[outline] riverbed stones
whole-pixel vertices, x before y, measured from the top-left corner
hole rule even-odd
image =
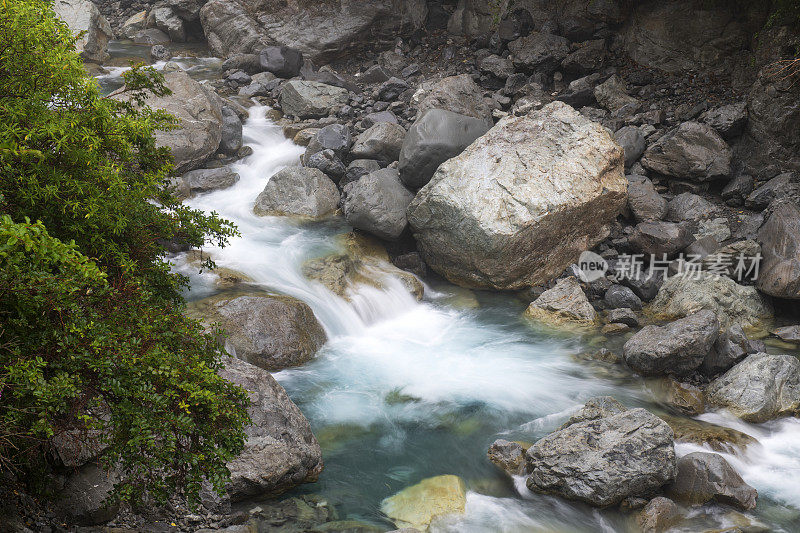
[[[626,342],[623,349],[623,356],[626,364],[636,371],[644,375],[654,375],[671,374],[682,376],[689,374],[701,365],[718,337],[720,325],[714,312],[703,310],[664,326],[649,325],[644,327]]]
[[[326,217],[334,213],[338,207],[340,195],[335,183],[317,168],[301,167],[286,167],[272,176],[263,190],[256,199],[253,210],[256,215],[263,216],[294,216],[315,219]]]
[[[228,166],[212,169],[199,169],[188,172],[181,177],[178,189],[182,196],[189,197],[199,194],[230,187],[239,181],[240,177]]]
[[[619,76],[614,75],[604,82],[596,86],[594,90],[594,94],[595,98],[600,105],[613,113],[621,110],[625,108],[634,112],[639,109],[640,103],[637,99],[628,95],[624,82]]]
[[[391,497],[384,499],[381,505],[381,511],[395,523],[399,528],[414,528],[425,532],[432,520],[437,517],[450,514],[464,514],[466,504],[466,489],[464,481],[456,475],[442,475],[422,480],[417,484],[407,488]]]
[[[747,102],[737,102],[737,103],[725,105],[705,112],[701,115],[700,119],[713,128],[726,140],[732,139],[742,134],[748,121]]]
[[[490,445],[488,452],[489,460],[511,476],[524,474],[525,466],[525,449],[519,442],[513,442],[502,439],[498,439]]]
[[[186,29],[184,21],[174,13],[171,8],[164,6],[160,6],[152,8],[148,15],[147,23],[149,27],[156,28],[167,34],[172,42],[179,43],[186,41]]]
[[[650,312],[659,318],[667,320],[685,317],[702,309],[711,310],[716,314],[722,326],[727,327],[732,324],[738,324],[742,326],[757,326],[772,317],[771,304],[754,287],[741,285],[727,277],[714,275],[707,273],[687,273],[672,276],[665,280],[649,307]]]
[[[519,69],[532,72],[537,71],[551,73],[560,67],[560,63],[570,54],[570,44],[568,39],[554,34],[533,31],[528,35],[508,43],[508,48],[512,55],[514,66]]]
[[[662,533],[667,530],[673,525],[680,521],[681,517],[678,507],[673,501],[666,497],[658,496],[647,503],[637,515],[637,525],[642,533]]]
[[[530,490],[556,495],[601,507],[613,505],[630,496],[645,497],[656,492],[664,485],[672,481],[675,475],[675,456],[672,431],[666,423],[644,409],[638,408],[594,420],[577,423],[548,435],[531,446],[526,454],[527,466],[530,475],[525,483]]]
[[[525,317],[555,327],[570,325],[585,327],[590,327],[596,324],[597,314],[575,277],[567,277],[558,281],[554,287],[541,294],[525,311]]]
[[[707,125],[696,122],[685,122],[660,138],[646,150],[641,160],[642,165],[650,170],[666,176],[702,182],[730,176],[732,152],[730,148],[714,129]]]
[[[572,425],[588,421],[596,420],[621,413],[627,410],[621,403],[611,396],[603,396],[599,397],[590,398],[582,407],[570,416],[570,418],[558,429],[563,429]]]
[[[235,155],[242,147],[242,122],[235,110],[228,106],[221,107],[222,127],[219,150],[228,155]]]
[[[614,140],[624,149],[625,155],[625,164],[626,168],[630,168],[642,155],[646,147],[646,142],[644,137],[639,128],[635,126],[626,126],[616,131],[614,135]]]
[[[708,447],[715,451],[731,454],[738,454],[746,450],[748,446],[758,443],[756,439],[744,433],[734,429],[690,418],[674,416],[662,415],[663,420],[669,424],[673,431],[676,443],[689,443]]]
[[[272,371],[299,365],[311,359],[327,339],[325,332],[309,306],[297,299],[282,295],[248,295],[231,298],[224,295],[204,301],[204,321],[209,324],[218,323],[226,332],[225,344],[236,357],[261,368]],[[202,309],[198,304],[197,311]]]
[[[599,124],[593,123],[562,102],[553,102],[541,110],[522,116],[508,116],[459,155],[440,165],[430,182],[420,190],[408,210],[408,217],[420,250],[429,266],[452,282],[468,287],[488,287],[505,290],[541,284],[557,276],[581,254],[607,236],[607,226],[625,206],[627,185],[623,172],[624,160],[622,151]]]
[[[81,34],[75,44],[75,49],[85,60],[99,63],[108,58],[107,45],[113,34],[112,29],[108,21],[101,13],[95,3],[90,0],[56,0],[53,4],[53,11],[57,17],[66,23],[73,35]]]
[[[412,189],[418,189],[427,184],[441,163],[457,155],[478,138],[487,132],[489,128],[484,120],[455,113],[440,109],[430,109],[423,114],[410,128],[404,139],[399,157],[399,169],[401,179],[406,186]]]
[[[712,216],[717,209],[712,203],[696,194],[685,192],[674,197],[668,204],[668,209],[666,219],[673,222],[695,221]]]
[[[765,293],[779,298],[800,299],[800,209],[796,206],[789,202],[782,202],[774,208],[766,222],[758,233],[763,259],[757,281],[758,289]]]
[[[165,86],[172,91],[170,95],[148,98],[147,105],[155,109],[162,109],[179,119],[179,128],[172,130],[155,132],[156,144],[170,149],[174,160],[175,172],[182,173],[199,167],[217,151],[222,137],[222,120],[221,99],[210,89],[193,80],[185,71],[172,71],[164,74]]]
[[[352,147],[351,156],[357,159],[373,159],[387,164],[398,160],[403,144],[406,133],[403,127],[398,124],[387,122],[382,122],[374,125],[359,135]]]
[[[323,117],[347,104],[349,97],[349,93],[346,89],[314,81],[291,80],[281,85],[280,101],[283,112],[288,115],[303,119]]]
[[[628,240],[631,246],[637,251],[648,257],[655,255],[658,259],[665,255],[671,256],[681,251],[695,240],[687,224],[653,220],[642,222],[636,225]]]
[[[713,349],[707,355],[701,367],[701,371],[708,376],[714,376],[727,370],[746,357],[747,355],[764,351],[765,347],[763,341],[754,341],[747,338],[741,326],[737,324],[733,324],[725,331],[721,333],[714,345]]]
[[[744,420],[753,423],[759,423],[782,416],[795,416],[800,414],[800,360],[790,355],[772,355],[764,353],[757,353],[749,356],[709,384],[706,392],[709,402],[725,408]]]
[[[227,463],[231,473],[231,480],[227,487],[231,500],[238,501],[250,498],[274,496],[303,483],[316,481],[323,468],[321,449],[307,420],[283,389],[267,371],[235,358],[227,358],[218,373],[222,377],[246,390],[250,400],[248,411],[251,421],[245,428],[246,439],[243,451]]]
[[[638,310],[642,308],[642,303],[639,297],[628,287],[620,285],[614,284],[606,291],[604,298],[604,302],[609,309],[629,308],[628,309]]]
[[[395,168],[386,168],[371,173],[354,182],[348,184],[344,187],[342,207],[348,223],[357,228],[383,239],[391,241],[399,239],[408,225],[406,210],[413,198],[413,194],[404,187],[400,180],[399,173]]]
[[[755,508],[758,494],[755,488],[747,484],[730,464],[719,454],[703,452],[694,452],[681,457],[677,463],[677,471],[675,481],[669,488],[670,495],[677,500],[696,505],[712,502],[731,505],[742,510],[751,510]]]

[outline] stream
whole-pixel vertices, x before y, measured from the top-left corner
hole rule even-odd
[[[296,161],[304,149],[285,139],[280,129],[266,118],[267,107],[254,106],[244,127],[244,141],[254,153],[230,166],[242,177],[235,186],[186,200],[193,208],[216,212],[235,223],[242,234],[223,249],[205,248],[218,265],[244,273],[262,287],[301,299],[311,307],[328,334],[329,341],[309,364],[273,374],[310,421],[323,450],[325,468],[318,483],[303,486],[290,494],[319,493],[335,505],[342,519],[357,519],[394,529],[380,511],[381,500],[428,477],[444,474],[461,475],[468,487],[466,514],[437,522],[431,531],[474,532],[558,531],[563,532],[628,531],[629,518],[615,510],[602,510],[526,491],[523,478],[511,480],[487,460],[487,448],[496,438],[533,442],[556,429],[591,396],[611,395],[629,407],[646,407],[658,415],[666,413],[651,393],[652,383],[621,368],[579,359],[577,355],[604,347],[619,349],[619,341],[537,329],[520,318],[526,304],[512,295],[466,290],[441,282],[427,286],[424,301],[416,302],[398,281],[383,283],[383,289],[360,285],[350,303],[304,277],[300,269],[304,261],[338,251],[337,235],[352,231],[342,219],[306,224],[283,218],[254,216],[253,202],[275,171]],[[721,413],[706,413],[698,419],[737,429],[759,439],[743,453],[724,454],[745,480],[759,490],[759,505],[753,513],[739,513],[725,507],[708,506],[688,511],[690,519],[674,531],[721,529],[741,525],[744,516],[772,531],[800,532],[800,419],[785,419],[759,425],[750,425]],[[214,295],[214,273],[198,273],[182,254],[174,257],[175,269],[191,277],[187,300]],[[678,455],[702,449],[699,445],[677,444]],[[204,69],[203,59],[185,62],[187,68]],[[114,72],[100,81],[112,87],[119,73]]]

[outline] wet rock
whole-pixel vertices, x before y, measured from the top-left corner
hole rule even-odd
[[[659,496],[650,500],[639,513],[637,516],[637,525],[642,533],[662,533],[681,520],[681,516],[677,506],[671,499]]]
[[[744,327],[757,325],[773,315],[769,302],[753,287],[740,285],[729,278],[703,273],[670,276],[661,287],[657,296],[650,304],[650,312],[663,319],[671,319],[684,317],[703,309],[714,311],[723,327],[727,327],[732,324],[738,324]]]
[[[639,325],[639,320],[635,313],[631,308],[621,308],[611,309],[608,313],[608,323],[620,323],[631,327],[635,327]]]
[[[380,86],[378,93],[378,100],[386,102],[392,102],[398,99],[399,96],[409,89],[408,83],[404,80],[394,77],[392,77]]]
[[[628,177],[628,205],[637,222],[652,221],[659,221],[664,219],[667,213],[668,207],[668,203],[655,189],[652,183],[649,179],[642,177],[644,179],[632,179]]]
[[[264,189],[256,199],[253,211],[257,216],[295,216],[313,218],[320,218],[328,216],[335,212],[339,203],[340,195],[335,183],[321,171],[315,168],[297,167],[286,167],[272,176]]]
[[[705,397],[703,392],[699,387],[686,383],[682,383],[670,378],[665,378],[659,382],[656,386],[661,399],[668,406],[682,413],[689,415],[695,415],[702,414],[705,410]]]
[[[162,31],[156,28],[147,28],[136,33],[133,38],[133,42],[136,44],[141,44],[153,46],[154,45],[165,45],[170,43],[170,39],[168,35]]]
[[[369,84],[373,84],[382,83],[388,80],[392,75],[388,72],[387,72],[385,68],[379,65],[374,65],[369,68],[362,74],[360,78],[363,83]]]
[[[176,172],[181,173],[198,168],[214,154],[219,147],[222,136],[222,120],[221,99],[209,88],[205,87],[193,79],[185,71],[175,71],[164,74],[165,86],[173,92],[169,95],[148,98],[147,105],[154,109],[163,109],[178,119],[180,124],[177,129],[165,131],[155,131],[157,145],[169,148],[172,153]]]
[[[671,177],[699,181],[707,181],[730,176],[732,151],[721,137],[708,125],[695,122],[685,122],[660,138],[646,150],[641,160],[642,165],[649,170]]]
[[[695,221],[712,216],[717,209],[713,204],[699,196],[688,192],[685,192],[678,195],[668,203],[668,209],[666,219],[673,222]]]
[[[622,276],[618,279],[619,283],[632,289],[639,298],[646,302],[653,300],[657,295],[660,288],[663,283],[663,274],[652,269],[643,269],[641,271],[628,273],[629,275]]]
[[[800,326],[796,325],[791,326],[787,326],[775,329],[771,333],[784,341],[796,343],[800,342]]]
[[[708,399],[711,403],[728,409],[737,416],[749,422],[760,423],[777,417],[797,415],[800,411],[800,361],[795,357],[788,355],[769,355],[764,352],[750,355],[718,378],[710,383],[706,391]]]
[[[431,181],[421,189],[409,207],[408,216],[421,253],[430,267],[451,281],[461,285],[513,289],[540,284],[558,275],[584,251],[607,235],[605,225],[611,222],[624,206],[627,186],[623,175],[623,152],[599,125],[589,121],[564,103],[554,102],[541,110],[521,117],[509,116],[472,144],[461,154],[440,165]],[[569,159],[562,157],[567,145],[571,147]],[[547,179],[540,179],[540,169],[547,169]]]
[[[56,0],[52,5],[53,11],[59,19],[66,23],[73,35],[81,34],[75,43],[75,49],[85,60],[100,63],[108,59],[107,44],[114,34],[108,21],[101,13],[97,6],[90,0]]]
[[[626,308],[638,310],[642,308],[642,303],[638,296],[630,288],[620,285],[612,285],[605,293],[604,300],[609,309]]]
[[[646,147],[645,139],[638,127],[634,126],[627,126],[617,130],[614,135],[614,140],[625,150],[625,164],[626,168],[630,168],[641,156],[644,152]]]
[[[724,139],[729,140],[742,134],[747,123],[748,118],[746,101],[733,104],[726,105],[704,112],[699,119],[716,130]]]
[[[314,81],[290,80],[282,85],[280,97],[280,103],[285,114],[303,119],[323,117],[347,103],[350,93],[345,89]]]
[[[398,124],[398,119],[396,115],[390,111],[382,111],[380,112],[370,113],[363,118],[361,122],[362,127],[368,129],[379,123],[389,123]]]
[[[230,168],[226,166],[214,169],[200,169],[188,172],[181,177],[182,185],[185,189],[186,194],[181,196],[190,197],[199,194],[230,187],[239,181],[239,175]]]
[[[491,126],[491,110],[484,100],[482,92],[470,75],[464,74],[443,79],[424,82],[412,99],[412,105],[416,105],[418,112],[418,116],[422,116],[428,109],[441,109],[462,115],[483,119]]]
[[[783,298],[796,299],[800,298],[800,208],[787,202],[777,205],[757,235],[762,247],[761,249],[763,257],[757,282],[758,289],[763,292],[772,296]]]
[[[303,54],[300,51],[286,46],[272,46],[262,49],[259,55],[259,62],[263,71],[270,72],[281,78],[292,78],[298,76],[304,64]]]
[[[349,183],[357,181],[362,177],[375,171],[380,170],[381,166],[377,161],[366,159],[356,159],[348,165],[344,178],[339,183],[342,188]]]
[[[615,75],[593,89],[595,98],[600,105],[612,112],[616,112],[625,108],[633,112],[639,111],[640,103],[637,99],[628,95],[624,81]]]
[[[526,453],[527,467],[530,474],[527,480],[527,487],[533,491],[553,494],[599,506],[612,505],[629,496],[645,496],[655,492],[661,487],[675,478],[675,457],[672,432],[667,424],[644,409],[632,409],[614,415],[574,424],[547,436],[532,445]]]
[[[118,476],[114,471],[108,472],[92,462],[84,465],[69,475],[63,488],[56,497],[58,509],[76,523],[83,525],[94,525],[101,524],[110,520],[116,515],[119,509],[119,504],[114,498],[110,498],[115,483],[120,481]]]
[[[231,299],[224,295],[197,302],[193,307],[193,312],[206,323],[219,323],[228,335],[225,341],[237,358],[266,370],[276,370],[299,365],[311,359],[326,340],[326,334],[308,305],[294,298],[279,295],[241,296]]]
[[[170,59],[172,55],[169,49],[162,45],[153,45],[150,50],[150,57],[155,61],[166,61]]]
[[[343,210],[348,223],[354,227],[390,241],[399,239],[408,225],[406,210],[413,198],[413,194],[404,187],[400,180],[398,170],[387,168],[370,173],[357,181],[347,184],[344,188]]]
[[[219,148],[223,153],[231,155],[237,153],[242,146],[242,123],[237,113],[231,108],[227,106],[221,107],[222,121],[222,127],[221,138]]]
[[[621,413],[627,410],[623,405],[614,398],[610,396],[603,396],[601,397],[595,397],[590,399],[563,424],[559,429],[560,430],[579,423],[596,420]]]
[[[546,323],[552,326],[574,325],[581,326],[594,326],[597,319],[597,314],[579,284],[576,278],[568,277],[558,281],[554,287],[546,291],[528,306],[525,312],[525,316],[530,319]]]
[[[689,374],[700,366],[719,335],[719,323],[715,314],[711,311],[704,310],[664,326],[646,326],[626,342],[623,351],[623,356],[626,364],[639,373],[646,375],[674,374],[680,376]]]
[[[329,177],[333,182],[338,183],[344,175],[346,171],[345,166],[332,150],[323,150],[312,155],[307,161],[305,166],[309,168],[315,168],[321,171]]]
[[[499,439],[490,445],[488,452],[489,460],[511,476],[524,474],[525,466],[525,454],[526,450],[520,443]]]
[[[268,372],[238,359],[228,358],[218,373],[222,377],[246,390],[251,403],[247,410],[252,422],[245,427],[246,440],[243,451],[226,465],[231,472],[231,480],[227,488],[231,500],[238,501],[256,497],[274,496],[303,483],[316,481],[323,468],[323,462],[320,447],[307,420],[281,387]],[[278,321],[284,320],[276,316]]]
[[[512,55],[514,66],[518,69],[526,70],[530,72],[539,71],[547,73],[551,73],[557,69],[570,52],[569,42],[566,38],[551,34],[534,31],[527,35],[509,43],[508,48]]]
[[[341,124],[330,124],[319,129],[309,142],[303,158],[306,163],[312,155],[325,150],[331,150],[337,158],[342,159],[347,155],[352,143],[352,139],[349,126]]]
[[[478,138],[487,132],[488,128],[484,120],[457,114],[449,111],[438,109],[432,109],[427,111],[412,125],[404,139],[399,158],[399,168],[401,179],[405,185],[412,189],[417,189],[427,184],[441,163],[457,155]]]
[[[651,221],[638,223],[628,241],[633,248],[649,257],[651,254],[659,258],[665,255],[669,256],[678,253],[689,245],[694,239],[687,225],[658,221]]]
[[[381,511],[394,522],[400,528],[410,527],[425,531],[432,520],[439,516],[456,513],[460,514],[465,512],[466,498],[466,489],[463,479],[453,475],[443,475],[425,479],[384,500],[381,504]]]
[[[696,505],[713,502],[732,505],[742,510],[750,510],[756,508],[757,491],[745,482],[741,477],[722,456],[714,453],[694,452],[680,458],[677,463],[677,472],[674,484],[669,488],[669,492],[675,499]]]
[[[743,452],[748,446],[757,443],[756,439],[742,432],[729,428],[701,421],[665,415],[661,417],[670,425],[674,433],[676,442],[689,443],[709,447],[713,450],[731,454],[737,454]]]
[[[354,144],[351,151],[352,157],[359,159],[372,159],[388,163],[398,160],[404,140],[406,132],[400,125],[386,122],[376,124],[359,135]]]
[[[386,290],[386,278],[390,277],[399,280],[411,295],[420,301],[424,294],[424,285],[412,274],[398,268],[391,263],[388,254],[381,244],[374,239],[362,234],[349,234],[344,240],[345,253],[330,255],[307,261],[303,266],[303,273],[306,278],[319,282],[332,292],[346,300],[351,300],[352,292],[359,285],[367,285]]]
[[[729,369],[750,354],[764,351],[765,347],[762,341],[752,341],[748,339],[740,325],[734,324],[719,336],[712,349],[706,357],[700,370],[707,376],[714,376]]]

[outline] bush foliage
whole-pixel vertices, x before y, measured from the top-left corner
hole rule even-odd
[[[196,495],[204,478],[221,490],[228,474],[225,463],[243,447],[247,400],[245,392],[216,375],[223,352],[212,334],[205,334],[199,324],[183,316],[181,291],[187,280],[171,272],[166,257],[166,243],[177,241],[197,248],[209,240],[223,245],[236,231],[228,222],[181,205],[163,185],[171,167],[169,151],[156,146],[153,131],[174,126],[172,117],[144,105],[147,94],[168,94],[158,73],[138,66],[126,74],[125,99],[102,98],[95,82],[86,75],[69,29],[54,17],[50,5],[42,0],[0,0],[0,468],[31,482],[52,466],[52,438],[67,433],[100,440],[104,460],[122,473],[117,495],[134,500],[147,493],[162,498],[180,489]]]

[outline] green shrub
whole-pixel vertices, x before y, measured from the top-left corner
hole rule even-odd
[[[208,239],[223,245],[236,230],[225,221],[182,206],[163,186],[171,168],[169,151],[155,147],[153,131],[173,125],[173,118],[142,105],[147,93],[167,94],[161,77],[146,68],[135,68],[125,76],[131,103],[101,97],[95,82],[86,76],[68,28],[54,17],[50,5],[38,0],[0,0],[0,468],[32,483],[52,466],[47,460],[52,438],[64,431],[78,431],[86,437],[100,435],[107,465],[116,465],[123,476],[116,493],[133,501],[146,494],[163,498],[181,489],[195,497],[204,478],[221,490],[228,474],[225,463],[243,447],[247,394],[215,374],[223,353],[211,334],[204,334],[200,325],[184,316],[180,291],[187,280],[170,272],[165,247],[170,240],[201,247]]]

